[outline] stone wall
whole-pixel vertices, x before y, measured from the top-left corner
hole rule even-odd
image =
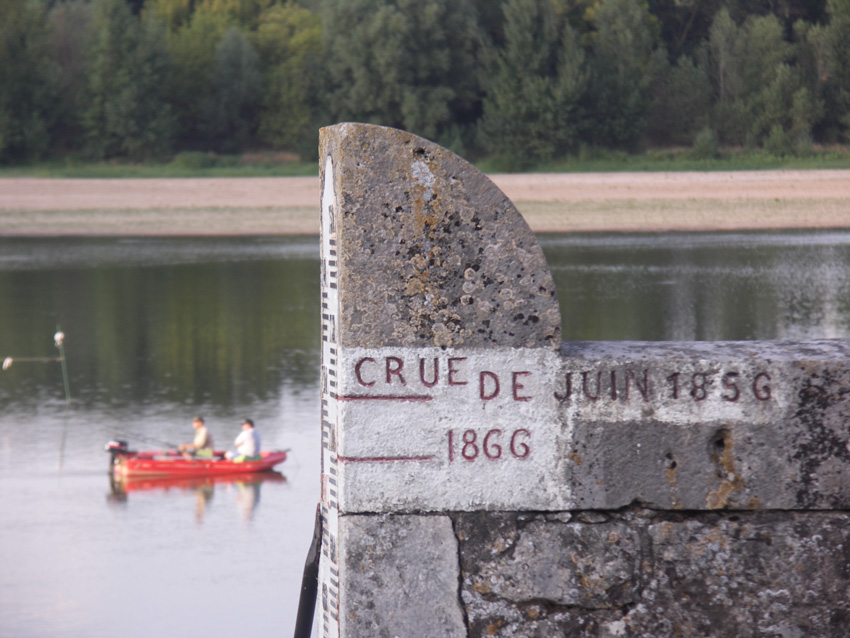
[[[481,173],[443,148],[401,131],[360,124],[342,124],[322,130],[322,293],[323,297],[322,476],[323,545],[318,619],[323,636],[850,636],[850,415],[849,342],[840,340],[719,343],[560,342],[560,307],[542,252],[515,207]]]

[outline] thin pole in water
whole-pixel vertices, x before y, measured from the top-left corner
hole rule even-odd
[[[62,435],[60,443],[60,448],[58,466],[58,470],[61,474],[64,458],[64,451],[66,442],[69,412],[71,399],[69,380],[64,349],[64,340],[65,336],[58,324],[54,337],[54,342],[60,353],[59,361],[61,362],[66,402],[64,415]]]
[[[9,370],[16,361],[23,362],[53,362],[57,361],[61,363],[63,377],[65,396],[65,407],[63,429],[60,443],[59,460],[59,471],[61,472],[63,461],[69,411],[71,400],[69,380],[64,349],[64,340],[65,336],[58,324],[54,338],[55,346],[59,349],[60,357],[7,357],[3,360],[2,367],[3,371]]]
[[[66,407],[70,405],[71,400],[69,380],[64,349],[64,341],[65,335],[57,324],[57,331],[54,336],[54,342],[60,353],[59,361],[61,362],[66,400]]]

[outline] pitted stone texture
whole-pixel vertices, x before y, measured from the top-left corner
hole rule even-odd
[[[341,557],[340,604],[340,635],[349,638],[389,638],[409,636],[452,638],[467,636],[458,596],[459,571],[457,541],[453,533],[451,520],[445,516],[341,516],[339,522]]]
[[[654,557],[645,589],[647,605],[639,605],[624,617],[626,629],[638,635],[650,636],[675,635],[760,637],[767,636],[810,637],[847,637],[850,632],[850,515],[829,513],[762,513],[742,516],[704,517],[694,520],[656,522],[647,529]]]
[[[335,193],[334,218],[339,240],[340,345],[368,347],[432,345],[441,347],[540,346],[558,347],[560,340],[560,311],[551,274],[535,237],[514,206],[489,179],[465,161],[434,143],[399,130],[365,124],[345,123],[320,130],[320,156],[332,158]]]
[[[572,442],[560,481],[573,486],[574,508],[615,509],[636,501],[660,508],[692,510],[709,509],[850,509],[850,373],[846,365],[850,352],[848,340],[711,343],[565,343],[562,347],[563,367],[558,384],[562,418]],[[568,392],[566,378],[571,374],[572,385]]]
[[[608,513],[606,522],[590,524],[557,520],[553,515],[494,514],[482,513],[454,515],[460,546],[463,584],[462,595],[470,627],[469,636],[572,636],[585,637],[644,636],[650,638],[676,636],[730,636],[752,638],[763,636],[844,637],[850,634],[850,514],[819,512],[763,512],[674,514],[633,509]],[[560,582],[583,582],[587,549],[594,547],[608,578],[632,585],[627,596],[610,595],[604,606],[566,604],[557,591],[540,587],[532,565],[509,592],[494,588],[504,570],[510,573],[520,564],[514,557],[521,546],[548,548],[551,539],[563,534],[563,529],[571,526],[574,537],[583,539],[583,545],[563,544],[551,558],[553,563],[538,572],[554,574]],[[623,560],[605,561],[613,555],[634,555],[639,566]],[[613,533],[622,546],[616,550],[603,549]],[[620,534],[625,525],[631,532],[626,536]]]
[[[457,530],[458,536],[465,542],[462,556],[465,587],[471,587],[474,591],[517,603],[525,603],[543,600],[559,605],[592,609],[618,608],[636,601],[639,590],[641,553],[638,533],[621,523],[605,524],[603,534],[593,525],[539,518],[523,523],[527,515],[495,515],[491,517],[493,525],[476,525],[472,519],[461,518]]]

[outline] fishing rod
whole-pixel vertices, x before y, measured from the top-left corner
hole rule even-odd
[[[113,433],[127,437],[138,439],[144,442],[158,445],[162,445],[168,448],[178,448],[179,446],[173,443],[138,433],[114,429]]]

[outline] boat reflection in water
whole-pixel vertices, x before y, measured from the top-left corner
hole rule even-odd
[[[286,477],[277,470],[251,473],[211,476],[177,477],[121,477],[110,474],[110,493],[107,498],[109,504],[123,504],[129,501],[131,493],[150,492],[169,492],[173,490],[184,492],[194,492],[196,497],[196,521],[202,522],[206,510],[213,498],[217,486],[226,486],[228,492],[234,491],[237,504],[246,521],[250,521],[259,502],[261,486],[263,482],[286,483]]]

